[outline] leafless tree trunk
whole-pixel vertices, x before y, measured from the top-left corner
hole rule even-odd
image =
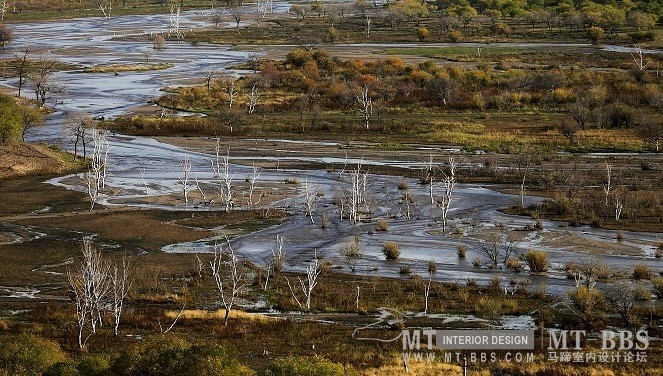
[[[235,85],[235,81],[234,79],[230,79],[226,81],[226,93],[228,96],[229,105],[229,109],[231,110],[236,96],[238,94],[239,90],[236,89]]]
[[[141,177],[143,184],[145,188],[145,193],[146,197],[150,197],[149,191],[149,187],[146,181],[144,176],[145,172],[145,169],[142,169],[141,172]]]
[[[605,204],[606,208],[608,206],[609,198],[610,193],[613,187],[611,179],[612,178],[611,174],[612,170],[612,165],[608,163],[606,163],[606,167],[607,177],[606,182],[603,186],[603,190],[605,195]]]
[[[306,267],[306,280],[304,280],[300,277],[298,277],[299,284],[305,300],[305,309],[310,312],[311,302],[311,297],[314,290],[318,283],[318,278],[322,271],[320,267],[320,261],[316,251],[313,258]],[[286,277],[286,281],[293,297],[300,308],[303,308],[303,305],[296,295],[294,290],[288,279]]]
[[[128,293],[130,287],[130,283],[128,280],[128,264],[126,258],[123,257],[121,270],[116,263],[111,274],[111,290],[112,294],[111,307],[111,311],[114,321],[113,335],[117,336],[121,317],[124,306],[124,301]]]
[[[105,18],[109,19],[111,18],[112,6],[112,1],[109,1],[109,3],[103,5],[101,4],[100,3],[99,8],[102,12]]]
[[[286,259],[286,254],[283,248],[283,238],[281,235],[277,235],[276,238],[275,247],[271,249],[272,254],[271,263],[273,270],[277,277],[279,277]]]
[[[365,19],[366,31],[366,38],[368,38],[370,37],[371,25],[372,21],[370,17],[371,16],[366,15]]]
[[[30,79],[32,83],[36,99],[40,106],[43,106],[48,98],[50,93],[60,91],[60,87],[51,81],[51,76],[55,71],[57,64],[57,60],[49,60],[43,57],[41,57],[38,62],[36,69],[31,75]]]
[[[250,91],[247,103],[246,102],[248,114],[252,114],[255,110],[256,105],[258,104],[259,98],[259,93],[257,88],[256,85],[253,85],[251,91]]]
[[[372,99],[369,94],[369,90],[368,86],[364,86],[362,92],[355,97],[360,105],[359,111],[363,118],[366,129],[368,130],[373,111]]]
[[[185,205],[188,205],[188,196],[191,189],[189,182],[191,170],[191,162],[189,156],[187,155],[184,160],[180,161],[180,165],[182,173],[182,176],[178,178],[179,182],[182,187],[182,191],[183,197],[185,201]]]
[[[361,251],[359,247],[359,237],[355,237],[353,241],[345,244],[340,247],[339,253],[343,261],[350,269],[354,273],[356,269],[358,261],[363,257],[363,253]]]
[[[456,183],[455,174],[457,166],[457,163],[455,162],[453,157],[449,157],[449,174],[443,172],[444,176],[443,180],[442,180],[444,191],[439,201],[439,205],[442,209],[443,231],[446,231],[447,220],[448,218],[448,213],[451,207],[452,197],[453,191],[455,187]]]
[[[431,288],[432,276],[433,272],[429,271],[429,277],[427,285],[426,285],[424,290],[425,300],[425,304],[424,315],[428,315],[429,300],[429,296]]]
[[[645,61],[641,47],[637,46],[636,47],[636,54],[631,54],[632,57],[634,62],[639,70],[645,70],[651,61]]]
[[[615,197],[615,220],[618,221],[619,221],[623,210],[624,205],[622,199],[619,197]]]
[[[177,39],[181,39],[185,36],[181,33],[180,28],[180,20],[181,12],[179,7],[171,6],[170,11],[170,16],[169,20],[170,22],[168,36],[170,36],[172,32],[176,35]]]
[[[232,8],[231,13],[232,18],[235,20],[236,24],[236,29],[238,29],[240,24],[243,17],[243,12],[240,6],[239,6]]]
[[[215,246],[214,255],[214,260],[210,262],[211,270],[221,297],[222,303],[225,309],[224,326],[227,325],[230,313],[237,298],[247,285],[248,281],[246,274],[246,268],[238,259],[227,238],[227,250],[224,254],[219,248]]]
[[[479,251],[485,255],[489,260],[493,267],[497,267],[501,260],[505,265],[508,260],[516,250],[518,243],[515,238],[511,236],[505,230],[498,233],[492,233],[488,235],[488,239],[485,241],[479,242],[478,247]]]
[[[314,187],[311,186],[308,181],[305,181],[304,186],[304,207],[306,215],[309,216],[313,225],[315,223],[313,215],[315,211],[317,205],[318,199]]]
[[[262,198],[262,194],[255,203],[253,197],[256,185],[257,180],[261,174],[262,170],[260,167],[256,166],[254,161],[252,165],[252,174],[249,178],[249,207],[253,207],[254,205],[258,205]]]
[[[18,92],[17,96],[20,98],[23,85],[28,75],[29,61],[28,57],[31,51],[31,47],[27,47],[23,52],[22,56],[16,55],[17,60],[16,61],[16,75],[18,78]]]
[[[84,348],[87,341],[92,334],[96,332],[97,325],[102,325],[102,313],[105,307],[111,287],[109,279],[110,267],[103,259],[100,252],[94,247],[90,239],[84,238],[82,247],[83,259],[77,271],[75,272],[67,271],[68,278],[74,301],[74,305],[76,309],[78,332],[78,344],[80,349]],[[90,331],[87,336],[83,336],[86,326],[90,324]]]
[[[111,149],[110,144],[106,138],[106,132],[95,128],[92,131],[92,138],[94,146],[90,168],[87,174],[88,195],[89,195],[91,202],[90,210],[92,210],[97,200],[99,193],[105,189],[105,182],[107,173],[108,159],[108,153]]]
[[[208,71],[205,76],[206,86],[207,90],[209,91],[211,87],[211,83],[214,76],[214,71]]]
[[[232,184],[233,176],[230,172],[229,167],[229,150],[226,155],[222,157],[220,155],[220,145],[217,140],[216,153],[216,159],[212,161],[212,168],[216,177],[219,181],[220,191],[220,195],[225,205],[225,211],[228,213],[233,206],[233,191]]]

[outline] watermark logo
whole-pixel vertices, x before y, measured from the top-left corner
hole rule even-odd
[[[569,363],[618,363],[647,362],[647,350],[649,346],[649,338],[647,330],[641,330],[636,332],[624,330],[615,331],[611,330],[604,330],[600,332],[598,337],[589,338],[587,332],[583,330],[569,330],[547,329],[547,347],[545,343],[545,337],[542,338],[542,345],[547,351],[547,360],[552,362]],[[600,346],[586,347],[587,341],[600,341]]]

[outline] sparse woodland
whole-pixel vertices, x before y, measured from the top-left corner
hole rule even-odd
[[[663,136],[663,57],[641,50],[661,47],[659,22],[663,13],[661,1],[588,2],[395,0],[384,5],[358,0],[353,4],[293,3],[287,16],[279,17],[228,1],[44,1],[0,1],[0,21],[51,19],[81,14],[94,16],[225,7],[227,13],[210,16],[210,30],[139,42],[167,52],[170,43],[287,43],[299,45],[279,60],[252,57],[235,68],[246,71],[240,79],[212,70],[194,86],[167,89],[155,102],[163,109],[161,116],[129,116],[99,123],[99,127],[137,135],[215,137],[217,144],[209,168],[215,179],[209,184],[199,184],[188,154],[180,162],[174,199],[187,211],[99,208],[100,198],[113,193],[105,185],[110,144],[83,114],[72,114],[67,135],[77,150],[89,140],[91,162],[74,166],[86,182],[87,193],[43,185],[43,175],[0,180],[0,213],[9,220],[1,223],[0,376],[57,375],[302,375],[403,375],[399,346],[357,340],[355,328],[372,323],[381,314],[378,328],[363,334],[393,339],[405,326],[429,327],[439,324],[431,314],[470,315],[477,319],[452,325],[481,328],[502,324],[505,316],[531,315],[539,325],[591,330],[648,328],[651,336],[661,337],[663,272],[643,263],[627,270],[616,270],[591,253],[560,265],[551,263],[547,251],[518,248],[521,240],[545,232],[544,220],[555,220],[562,226],[588,225],[623,231],[663,231],[663,165],[658,157]],[[298,194],[296,209],[271,208],[267,184],[259,179],[267,168],[253,164],[247,176],[232,176],[232,149],[223,150],[218,139],[275,137],[341,140],[351,149],[353,140],[363,141],[366,149],[410,150],[411,144],[457,146],[466,160],[421,160],[422,170],[352,166],[327,168],[340,182],[336,198],[328,198],[312,184],[293,177],[270,184]],[[259,256],[236,253],[228,237],[206,254],[161,252],[165,245],[214,237],[220,228],[238,236],[277,225],[291,216],[302,216],[310,229],[323,231],[330,226],[347,226],[357,234],[381,235],[377,255],[396,270],[391,277],[381,276],[365,264],[367,245],[356,235],[331,255],[313,250],[295,255],[286,236],[279,235]],[[431,230],[457,242],[457,249],[446,250],[471,270],[488,274],[488,284],[463,276],[452,282],[439,282],[444,265],[433,260],[418,264],[402,257],[406,248],[388,238],[397,221],[412,221],[424,205],[443,212]],[[538,359],[534,364],[494,363],[471,366],[468,374],[559,375],[663,375],[663,346],[652,341],[646,364],[557,364]],[[471,219],[455,217],[456,183],[488,183],[521,199],[500,211],[532,218],[523,229],[491,222],[492,232],[480,233]],[[512,41],[631,43],[633,52],[616,54],[591,47],[568,50],[500,47],[382,47],[379,59],[338,58],[330,52],[337,43]],[[0,94],[0,145],[18,143],[28,130],[43,123],[41,111]],[[49,75],[65,67],[27,54],[22,59],[31,72],[23,88],[43,107],[57,87]],[[375,218],[369,173],[392,174],[401,209],[396,216]],[[411,374],[464,374],[458,365],[409,364]],[[569,290],[558,297],[546,294],[546,286],[529,282],[541,277],[567,279]],[[584,157],[585,152],[647,152],[648,158]],[[417,203],[407,183],[413,177],[431,192]],[[18,226],[35,239],[13,243],[4,231]],[[21,55],[2,62],[4,76],[16,77]],[[207,115],[185,118],[168,116],[169,110],[183,110]],[[136,195],[152,199],[144,174]],[[543,204],[525,206],[525,195],[545,196]],[[50,299],[44,304],[28,297],[33,287]],[[13,39],[0,22],[0,42],[9,45]],[[614,242],[636,241],[630,232],[619,232]],[[650,257],[663,258],[662,242]],[[231,29],[218,27],[225,20],[233,23]]]

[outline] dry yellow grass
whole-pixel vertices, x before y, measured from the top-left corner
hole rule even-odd
[[[225,309],[220,309],[215,311],[197,310],[184,310],[182,313],[181,318],[189,319],[210,320],[223,320],[225,315]],[[277,320],[276,319],[262,314],[250,313],[234,309],[230,311],[229,319],[240,319],[264,323]],[[180,312],[175,310],[170,310],[165,313],[166,317],[174,319]]]

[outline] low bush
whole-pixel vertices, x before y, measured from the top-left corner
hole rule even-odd
[[[15,376],[29,376],[42,374],[50,367],[55,364],[65,360],[65,356],[57,343],[28,334],[21,334],[19,335],[6,335],[0,336],[0,370],[4,370],[9,374]]]
[[[548,254],[543,251],[531,250],[526,252],[523,257],[529,268],[531,272],[535,272],[535,273],[548,271],[549,263]]]
[[[633,271],[632,276],[635,280],[650,279],[652,278],[652,273],[649,268],[646,264],[637,264],[636,266],[635,264]]]
[[[387,260],[396,260],[398,259],[400,255],[400,251],[397,243],[393,242],[387,242],[385,243],[384,243],[382,248],[382,252]]]
[[[388,231],[389,227],[389,222],[385,219],[379,219],[377,222],[377,231],[385,232]]]
[[[655,295],[659,298],[663,298],[663,278],[656,278],[652,280],[652,282],[653,286]]]
[[[467,249],[467,245],[463,244],[459,244],[457,248],[457,253],[459,258],[465,258],[466,256]]]
[[[346,375],[343,365],[329,361],[321,357],[315,357],[289,357],[277,359],[262,372],[259,374],[262,376],[331,376]]]

